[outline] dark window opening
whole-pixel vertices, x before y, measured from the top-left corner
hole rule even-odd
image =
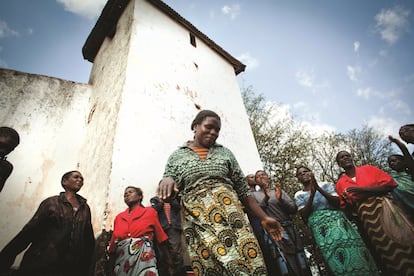
[[[196,46],[196,39],[194,35],[195,34],[190,33],[190,40],[191,46],[192,44],[195,48]]]

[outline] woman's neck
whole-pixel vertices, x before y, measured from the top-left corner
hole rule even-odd
[[[303,184],[303,191],[310,191],[310,182],[306,182],[304,183]]]
[[[129,212],[131,213],[137,206],[141,206],[141,202],[137,202],[132,204],[129,206]]]
[[[76,193],[72,191],[66,190],[65,192],[65,196],[67,200],[72,206],[74,208],[78,208],[80,205],[80,201],[79,203],[77,196],[76,198]]]
[[[355,166],[351,166],[347,168],[345,168],[345,172],[348,176],[352,178],[353,177],[355,177],[356,173]]]

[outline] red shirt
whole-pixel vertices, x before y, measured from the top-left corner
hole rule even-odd
[[[155,233],[156,240],[161,243],[169,238],[162,228],[158,219],[158,214],[156,210],[152,207],[148,207],[136,206],[130,214],[129,212],[129,208],[117,215],[114,221],[114,229],[109,246],[109,251],[112,252],[115,250],[115,240],[122,240],[130,237],[133,238],[137,238],[146,235],[153,239]]]
[[[356,202],[361,199],[360,195],[350,192],[344,193],[347,188],[355,186],[361,187],[384,186],[390,186],[397,187],[398,185],[392,178],[392,177],[385,172],[378,168],[374,166],[369,165],[365,165],[360,167],[355,167],[356,173],[356,177],[355,181],[351,179],[347,174],[343,174],[336,184],[336,191],[339,196],[340,200],[340,204],[343,209],[346,205],[343,196],[345,196],[348,202],[352,204]]]

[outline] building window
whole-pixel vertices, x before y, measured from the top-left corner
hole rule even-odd
[[[190,33],[190,40],[191,46],[192,44],[195,48],[196,46],[196,39],[194,35],[195,34]]]

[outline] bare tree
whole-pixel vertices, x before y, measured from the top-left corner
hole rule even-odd
[[[356,163],[357,166],[368,164],[376,166],[386,171],[389,171],[387,160],[388,156],[392,153],[392,147],[390,142],[387,137],[380,134],[371,127],[364,125],[360,130],[356,129],[350,130],[345,136],[345,142]]]
[[[271,102],[266,102],[262,95],[256,96],[253,92],[251,86],[243,91],[243,97],[253,133],[263,166],[275,182],[282,183],[284,190],[293,196],[295,192],[301,188],[297,182],[295,176],[295,171],[297,166],[305,162],[309,153],[311,144],[308,133],[296,125],[289,112],[285,110],[282,106]]]

